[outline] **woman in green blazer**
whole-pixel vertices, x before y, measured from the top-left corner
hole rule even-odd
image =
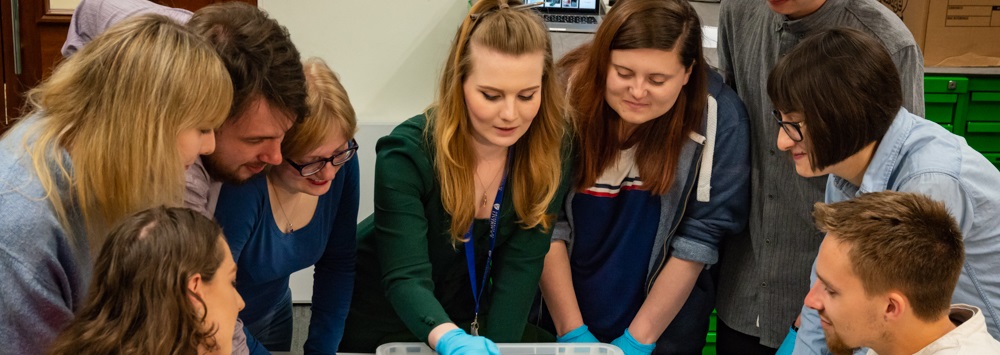
[[[378,345],[393,341],[423,341],[442,354],[497,353],[494,342],[520,342],[525,332],[528,312],[535,295],[554,220],[565,192],[564,175],[566,150],[562,143],[566,134],[565,101],[556,80],[547,30],[538,15],[513,0],[478,0],[458,30],[444,69],[436,102],[424,113],[406,121],[376,143],[375,212],[358,226],[358,266],[352,304],[340,351],[373,352]]]

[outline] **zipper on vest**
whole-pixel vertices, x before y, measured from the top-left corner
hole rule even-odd
[[[648,296],[653,284],[665,265],[665,263],[668,258],[669,243],[672,239],[676,230],[679,227],[680,221],[679,219],[671,228],[665,241],[663,247],[663,256],[659,265],[654,272],[651,278],[647,279],[646,294]],[[692,192],[697,184],[697,177],[695,177],[689,187],[683,199],[684,202],[681,211],[680,217],[682,220],[685,212],[686,212],[687,202],[689,199]],[[702,160],[700,154],[696,164],[693,170],[697,176]]]

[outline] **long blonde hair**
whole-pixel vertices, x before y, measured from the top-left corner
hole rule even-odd
[[[142,15],[127,20],[107,30],[56,68],[50,77],[27,94],[28,103],[40,122],[25,136],[35,140],[26,148],[45,195],[67,233],[85,232],[90,240],[91,250],[96,250],[109,227],[119,219],[133,212],[161,204],[178,205],[182,203],[184,184],[183,163],[178,150],[178,133],[187,128],[213,129],[222,124],[232,102],[232,86],[227,72],[214,50],[198,36],[162,15]],[[84,231],[75,231],[69,221],[71,216],[82,219]],[[67,151],[72,162],[71,170],[62,160],[63,148]],[[68,183],[68,191],[60,190]]]
[[[549,35],[539,16],[533,12],[510,7],[522,4],[515,0],[479,0],[472,8],[456,34],[441,78],[437,101],[428,111],[427,133],[433,135],[435,152],[435,168],[441,184],[441,198],[443,206],[452,217],[450,231],[453,242],[464,241],[463,235],[474,219],[476,206],[474,179],[476,161],[471,144],[472,130],[464,96],[463,85],[473,65],[469,56],[471,44],[515,56],[540,51],[544,53],[544,67],[540,109],[526,133],[513,145],[514,153],[510,178],[514,206],[522,228],[528,229],[540,226],[546,230],[551,227],[553,217],[546,212],[559,186],[561,175],[561,142],[566,130],[566,108],[565,99],[554,68]]]

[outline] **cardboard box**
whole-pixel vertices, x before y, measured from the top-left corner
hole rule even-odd
[[[899,16],[910,30],[923,53],[926,66],[971,67],[1000,66],[1000,0],[878,0]]]

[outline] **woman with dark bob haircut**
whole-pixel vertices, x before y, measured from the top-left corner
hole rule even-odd
[[[775,107],[774,118],[780,128],[777,139],[778,148],[791,154],[797,173],[805,178],[829,174],[824,202],[828,204],[851,199],[865,193],[890,190],[925,194],[944,203],[957,221],[964,236],[967,257],[952,302],[973,305],[982,309],[992,336],[1000,337],[1000,275],[995,272],[1000,249],[1000,191],[994,187],[1000,179],[1000,171],[959,137],[939,125],[911,113],[901,107],[900,78],[888,52],[871,36],[853,29],[831,29],[808,37],[778,63],[769,76],[768,93]],[[804,307],[795,348],[803,347],[819,353],[827,347],[817,311]],[[814,271],[811,278],[815,284],[816,278]]]
[[[71,324],[55,340],[49,354],[230,354],[232,350],[232,335],[238,311],[245,305],[235,288],[236,266],[218,225],[200,214],[189,209],[158,207],[127,216],[109,235],[96,261],[91,288],[85,304]]]
[[[717,263],[721,241],[745,229],[749,208],[749,122],[741,101],[704,62],[700,19],[691,5],[682,0],[621,0],[604,19],[592,41],[569,53],[558,63],[569,81],[569,99],[574,111],[574,190],[564,199],[565,219],[557,223],[543,270],[541,290],[553,324],[548,324],[562,342],[609,342],[623,349],[626,354],[700,354],[704,345],[710,314],[715,302],[715,286],[706,267]]]

